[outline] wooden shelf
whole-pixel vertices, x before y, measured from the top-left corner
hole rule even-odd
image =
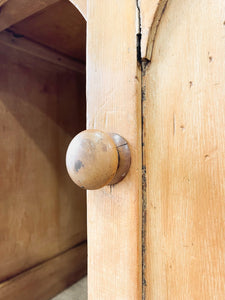
[[[49,7],[22,21],[9,28],[16,34],[22,35],[33,41],[47,46],[52,49],[74,58],[82,62],[85,62],[86,50],[85,52],[86,44],[86,22],[78,10],[67,0],[66,1],[62,0]]]

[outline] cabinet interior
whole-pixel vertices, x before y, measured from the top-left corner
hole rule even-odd
[[[0,284],[8,281],[34,268],[70,252],[86,242],[86,192],[75,186],[67,174],[65,163],[66,150],[71,139],[79,132],[85,129],[86,121],[86,98],[85,94],[86,84],[85,64],[86,60],[86,21],[76,7],[67,0],[54,3],[16,23],[11,25],[0,32],[0,165],[0,231],[1,239],[0,254],[1,258],[0,271]],[[80,257],[76,254],[70,258],[70,264],[65,264],[65,270],[59,269],[54,276],[64,276],[58,286],[49,286],[48,295],[52,296],[86,274],[86,247],[84,246]],[[76,261],[81,261],[76,272],[71,272],[72,268],[78,265]],[[7,7],[7,2],[2,8],[2,15]]]

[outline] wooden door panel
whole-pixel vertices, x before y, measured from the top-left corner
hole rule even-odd
[[[225,299],[225,293],[225,188],[224,182],[225,174],[225,63],[225,2],[205,0],[187,1],[172,0],[168,3],[159,25],[154,43],[151,63],[146,66],[144,81],[145,90],[144,109],[144,154],[146,167],[147,189],[147,209],[145,270],[144,274],[147,285],[145,295],[147,299]]]

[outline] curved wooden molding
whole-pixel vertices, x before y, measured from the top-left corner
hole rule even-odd
[[[153,47],[155,38],[159,24],[168,0],[154,0],[152,1],[142,0],[140,4],[141,31],[142,35],[141,40],[141,58],[151,60],[152,52]]]
[[[69,0],[80,12],[83,16],[86,21],[87,19],[87,0]]]

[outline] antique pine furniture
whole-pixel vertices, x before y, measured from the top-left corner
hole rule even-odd
[[[98,184],[86,187],[96,189],[87,191],[88,288],[88,295],[91,300],[114,299],[129,300],[148,299],[225,299],[225,129],[225,2],[221,0],[126,0],[120,1],[86,0],[57,1],[52,0],[36,1],[32,6],[30,0],[8,0],[2,7],[0,18],[0,30],[9,30],[0,34],[1,81],[0,99],[1,103],[1,203],[1,272],[0,299],[15,299],[15,294],[24,299],[46,299],[67,285],[62,282],[76,280],[85,273],[85,192],[75,186],[65,173],[62,158],[71,139],[86,128],[99,131],[107,141],[105,145],[114,145],[107,135],[114,132],[127,140],[131,156],[131,166],[125,178],[116,184],[108,185],[115,174],[119,161],[114,148],[106,157],[101,146],[102,164],[108,171],[101,172],[94,164],[89,177],[86,173],[84,179]],[[77,183],[80,179],[75,172],[86,166],[74,150],[75,143],[68,153],[67,168]],[[85,18],[87,22],[86,83],[84,79],[84,70]],[[86,102],[86,121],[84,110]],[[86,84],[86,100],[84,94]]]

